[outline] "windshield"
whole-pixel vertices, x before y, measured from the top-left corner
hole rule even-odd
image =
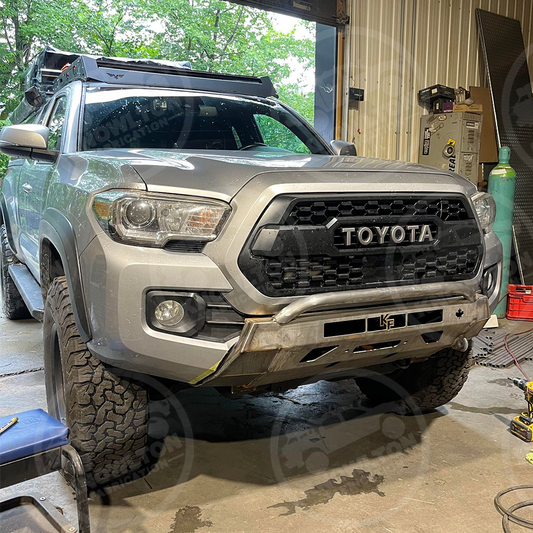
[[[226,96],[167,90],[135,89],[119,89],[93,87],[87,89],[82,129],[82,151],[116,148],[139,149],[228,150],[259,151],[292,154],[329,154],[320,140],[305,123],[276,102],[232,96]]]

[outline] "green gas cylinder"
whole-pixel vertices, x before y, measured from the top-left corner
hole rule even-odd
[[[499,164],[490,172],[489,181],[488,192],[493,195],[497,208],[497,212],[494,227],[494,231],[501,241],[503,246],[503,265],[502,286],[500,296],[501,298],[508,293],[509,276],[512,242],[512,234],[514,207],[516,180],[516,173],[509,163],[511,150],[508,146],[502,146],[499,152]],[[505,297],[496,308],[495,313],[498,317],[505,317],[507,308],[507,297]]]

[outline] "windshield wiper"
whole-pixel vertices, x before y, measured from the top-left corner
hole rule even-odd
[[[243,151],[249,149],[260,146],[267,147],[267,144],[260,142],[257,142],[250,144],[240,148],[239,150]]]

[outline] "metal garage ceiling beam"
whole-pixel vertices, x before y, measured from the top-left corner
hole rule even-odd
[[[343,26],[347,24],[349,20],[347,15],[346,0],[243,0],[230,0],[231,2],[257,8],[276,12],[332,26]]]

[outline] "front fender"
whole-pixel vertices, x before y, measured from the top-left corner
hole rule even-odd
[[[12,222],[9,215],[9,212],[4,194],[0,193],[0,222],[5,225],[6,229],[7,239],[10,247],[13,253],[17,254],[17,249],[15,245],[15,241],[13,237],[12,228],[11,226]]]
[[[47,239],[56,249],[61,259],[69,290],[74,318],[81,337],[84,342],[88,342],[92,337],[87,314],[87,307],[85,301],[82,281],[80,273],[79,257],[77,243],[75,233],[69,220],[59,211],[51,208],[50,208],[45,211],[40,224],[40,252],[42,255],[43,245],[43,240]]]

